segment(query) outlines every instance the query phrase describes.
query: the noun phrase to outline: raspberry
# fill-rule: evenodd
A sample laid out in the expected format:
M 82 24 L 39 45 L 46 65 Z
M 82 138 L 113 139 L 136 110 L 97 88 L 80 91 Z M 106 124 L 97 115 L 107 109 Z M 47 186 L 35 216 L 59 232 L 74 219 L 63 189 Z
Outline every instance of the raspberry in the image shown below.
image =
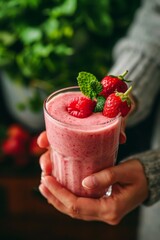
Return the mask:
M 86 97 L 79 97 L 72 99 L 71 102 L 68 103 L 67 108 L 68 113 L 73 116 L 79 118 L 85 118 L 89 116 L 93 113 L 96 103 L 96 102 Z

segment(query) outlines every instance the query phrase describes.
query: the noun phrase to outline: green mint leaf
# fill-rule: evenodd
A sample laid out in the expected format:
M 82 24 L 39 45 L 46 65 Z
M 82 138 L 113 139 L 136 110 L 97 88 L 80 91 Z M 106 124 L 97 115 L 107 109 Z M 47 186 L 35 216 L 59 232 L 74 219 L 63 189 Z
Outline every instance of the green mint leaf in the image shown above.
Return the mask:
M 102 112 L 103 110 L 106 99 L 102 96 L 98 96 L 97 98 L 97 102 L 95 107 L 94 112 Z
M 102 91 L 102 85 L 93 74 L 86 72 L 80 72 L 78 75 L 77 79 L 78 83 L 79 86 L 81 91 L 83 94 L 91 99 L 92 99 L 96 98 L 98 94 Z

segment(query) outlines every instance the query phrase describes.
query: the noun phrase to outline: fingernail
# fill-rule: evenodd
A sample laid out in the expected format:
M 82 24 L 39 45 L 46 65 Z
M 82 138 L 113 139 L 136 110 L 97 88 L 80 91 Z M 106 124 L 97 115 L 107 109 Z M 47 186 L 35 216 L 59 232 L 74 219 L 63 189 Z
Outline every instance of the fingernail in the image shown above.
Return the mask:
M 87 177 L 82 181 L 82 186 L 89 189 L 93 189 L 97 187 L 98 184 L 94 175 Z

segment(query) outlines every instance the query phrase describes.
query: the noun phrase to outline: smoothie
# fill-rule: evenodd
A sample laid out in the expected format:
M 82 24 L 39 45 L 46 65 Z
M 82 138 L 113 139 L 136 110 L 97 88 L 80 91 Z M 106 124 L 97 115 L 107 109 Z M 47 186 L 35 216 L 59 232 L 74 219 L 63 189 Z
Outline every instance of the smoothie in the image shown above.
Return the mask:
M 69 114 L 67 110 L 67 104 L 71 99 L 82 95 L 78 87 L 72 87 L 63 89 L 52 94 L 47 98 L 44 104 L 44 112 L 46 129 L 51 151 L 51 158 L 53 165 L 53 175 L 57 180 L 59 182 L 69 190 L 78 196 L 97 198 L 103 196 L 107 190 L 102 192 L 86 191 L 82 186 L 82 180 L 87 176 L 93 173 L 114 165 L 116 158 L 118 149 L 121 118 L 117 117 L 113 119 L 105 117 L 101 112 L 93 113 L 88 117 L 84 118 L 77 118 Z

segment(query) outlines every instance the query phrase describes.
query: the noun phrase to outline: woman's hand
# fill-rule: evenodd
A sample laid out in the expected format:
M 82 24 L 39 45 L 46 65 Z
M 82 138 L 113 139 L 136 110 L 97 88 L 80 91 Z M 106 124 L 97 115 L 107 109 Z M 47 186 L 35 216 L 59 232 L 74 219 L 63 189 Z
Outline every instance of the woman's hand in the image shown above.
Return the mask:
M 84 179 L 82 183 L 83 187 L 89 190 L 92 189 L 96 190 L 101 189 L 105 189 L 111 185 L 112 185 L 112 195 L 109 197 L 103 197 L 99 199 L 86 198 L 78 197 L 73 194 L 58 183 L 55 178 L 51 176 L 51 164 L 49 155 L 48 151 L 40 157 L 40 164 L 42 171 L 42 176 L 41 183 L 39 189 L 41 193 L 48 201 L 52 205 L 61 212 L 70 216 L 74 218 L 85 220 L 96 220 L 105 222 L 112 225 L 118 224 L 123 217 L 129 212 L 135 208 L 139 205 L 146 199 L 148 195 L 148 191 L 147 182 L 142 165 L 138 160 L 134 159 L 135 160 L 126 161 L 118 165 L 104 170 L 94 174 Z M 39 146 L 48 148 L 48 143 L 45 131 L 40 136 L 38 140 Z

